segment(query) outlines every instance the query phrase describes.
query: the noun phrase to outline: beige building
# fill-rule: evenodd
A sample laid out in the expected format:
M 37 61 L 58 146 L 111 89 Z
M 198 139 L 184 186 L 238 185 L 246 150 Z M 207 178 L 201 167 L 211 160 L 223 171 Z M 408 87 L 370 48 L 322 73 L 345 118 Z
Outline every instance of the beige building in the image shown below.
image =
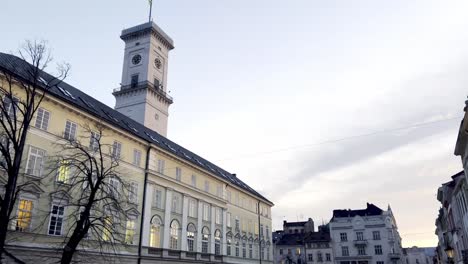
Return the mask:
M 237 177 L 167 138 L 167 129 L 169 106 L 174 102 L 167 92 L 167 74 L 169 53 L 174 47 L 173 40 L 152 21 L 122 31 L 121 37 L 125 45 L 121 87 L 112 92 L 116 99 L 114 110 L 67 83 L 62 83 L 50 91 L 39 110 L 28 135 L 28 146 L 24 158 L 24 174 L 20 181 L 33 183 L 19 195 L 8 241 L 9 249 L 19 257 L 26 260 L 48 258 L 55 255 L 62 245 L 67 231 L 73 220 L 68 214 L 66 200 L 57 198 L 49 194 L 57 192 L 66 181 L 68 176 L 67 170 L 57 172 L 49 171 L 46 165 L 48 156 L 60 155 L 57 145 L 64 141 L 64 137 L 88 138 L 92 147 L 91 138 L 83 127 L 104 125 L 106 137 L 101 140 L 109 144 L 120 159 L 119 169 L 131 184 L 133 205 L 128 208 L 131 216 L 125 225 L 126 243 L 116 246 L 117 260 L 124 263 L 202 263 L 213 262 L 236 263 L 272 263 L 271 228 L 271 211 L 272 203 Z M 16 69 L 27 66 L 25 62 L 11 55 L 0 53 L 0 69 Z M 99 252 L 91 247 L 80 248 L 79 258 L 92 257 L 94 262 Z M 56 175 L 45 186 L 42 180 L 51 175 Z M 49 78 L 49 74 L 43 73 L 43 79 Z M 111 259 L 114 251 L 109 249 Z

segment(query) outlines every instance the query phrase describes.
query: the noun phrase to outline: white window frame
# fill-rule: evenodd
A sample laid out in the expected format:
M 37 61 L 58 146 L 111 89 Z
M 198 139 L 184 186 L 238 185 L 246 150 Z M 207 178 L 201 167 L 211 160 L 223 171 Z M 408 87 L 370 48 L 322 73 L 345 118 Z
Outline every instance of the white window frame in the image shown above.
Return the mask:
M 28 156 L 25 173 L 29 175 L 37 177 L 41 177 L 44 163 L 46 156 L 46 151 L 42 149 L 32 146 L 30 146 Z M 34 164 L 32 169 L 30 168 L 32 160 L 31 160 L 33 156 L 34 158 Z M 40 166 L 37 169 L 36 166 Z M 38 161 L 39 158 L 39 163 Z
M 119 199 L 120 195 L 121 186 L 121 182 L 120 179 L 114 176 L 110 176 L 112 177 L 109 177 L 109 184 L 110 192 L 109 192 L 115 199 Z
M 179 181 L 180 183 L 182 176 L 182 169 L 180 167 L 176 167 L 176 176 L 175 174 L 176 181 Z
M 64 135 L 63 135 L 65 139 L 70 140 L 74 140 L 76 139 L 77 129 L 77 124 L 69 120 L 67 120 L 65 126 Z
M 188 215 L 189 217 L 193 217 L 193 218 L 197 217 L 197 210 L 196 201 L 192 199 L 190 200 L 189 201 L 189 210 Z
M 48 126 L 50 122 L 50 112 L 41 107 L 37 109 L 36 118 L 34 126 L 39 129 L 46 131 L 48 130 Z
M 127 244 L 131 244 L 133 245 L 134 243 L 136 232 L 135 233 L 136 229 L 135 226 L 136 222 L 135 219 L 127 219 L 125 229 L 125 243 Z M 131 235 L 131 240 L 129 239 L 130 237 Z
M 155 207 L 159 209 L 163 209 L 163 194 L 162 190 L 158 189 L 155 189 L 154 199 L 155 203 Z
M 194 174 L 192 174 L 191 179 L 191 185 L 196 188 L 197 186 L 197 176 Z
M 164 174 L 165 168 L 165 160 L 159 159 L 158 160 L 158 165 L 157 172 L 161 174 Z
M 201 218 L 205 221 L 209 221 L 210 212 L 210 208 L 209 204 L 205 203 L 203 203 L 203 218 Z
M 51 204 L 51 209 L 50 213 L 48 229 L 47 234 L 53 236 L 61 236 L 63 232 L 64 219 L 65 213 L 65 205 L 55 202 Z M 56 220 L 55 221 L 56 223 L 52 234 L 50 233 L 51 231 L 52 219 L 54 216 Z M 58 235 L 57 232 L 57 224 L 59 221 L 57 220 L 60 220 L 60 229 Z M 57 213 L 55 214 L 53 213 L 54 207 L 55 205 L 57 208 Z M 59 210 L 60 208 L 64 208 L 62 210 L 62 215 L 60 215 Z
M 222 224 L 222 212 L 221 210 L 223 209 L 219 208 L 215 208 L 215 223 L 218 224 Z
M 137 166 L 139 167 L 141 163 L 141 158 L 142 152 L 140 150 L 136 149 L 134 149 L 133 154 L 133 165 Z
M 112 147 L 112 157 L 116 159 L 120 159 L 121 157 L 122 147 L 122 143 L 118 141 L 114 141 Z

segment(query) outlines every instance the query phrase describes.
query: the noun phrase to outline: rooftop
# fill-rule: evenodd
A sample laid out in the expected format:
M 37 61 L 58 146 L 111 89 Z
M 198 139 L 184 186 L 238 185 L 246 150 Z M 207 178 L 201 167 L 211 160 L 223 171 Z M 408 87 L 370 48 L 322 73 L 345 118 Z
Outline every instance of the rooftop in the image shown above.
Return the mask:
M 149 32 L 153 32 L 154 33 L 162 39 L 169 48 L 169 49 L 173 49 L 174 47 L 174 43 L 172 39 L 155 23 L 151 21 L 152 22 L 148 22 L 126 29 L 122 30 L 121 36 L 120 36 L 122 40 L 124 40 L 130 37 L 141 34 L 145 34 Z
M 354 210 L 348 209 L 333 210 L 333 218 L 347 217 L 362 216 L 370 216 L 381 215 L 383 212 L 383 210 L 371 203 L 367 203 L 367 205 L 366 209 L 358 209 Z

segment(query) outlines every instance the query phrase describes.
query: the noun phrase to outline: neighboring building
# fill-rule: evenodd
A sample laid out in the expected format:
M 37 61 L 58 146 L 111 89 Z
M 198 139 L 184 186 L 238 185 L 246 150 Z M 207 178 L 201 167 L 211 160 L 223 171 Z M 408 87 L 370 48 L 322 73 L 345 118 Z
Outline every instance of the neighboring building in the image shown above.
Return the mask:
M 436 248 L 432 247 L 423 247 L 421 248 L 419 247 L 414 246 L 410 248 L 403 248 L 403 252 L 404 264 L 433 264 L 433 259 L 435 255 Z
M 372 204 L 368 203 L 366 209 L 352 210 L 334 210 L 332 219 L 329 224 L 331 237 L 333 244 L 336 264 L 373 264 L 402 263 L 402 257 L 401 238 L 399 234 L 395 218 L 390 207 L 385 211 Z
M 456 156 L 460 156 L 464 170 L 466 179 L 468 182 L 468 111 L 467 113 L 468 105 L 468 100 L 466 100 L 465 102 L 464 113 L 465 111 L 464 117 L 461 122 L 459 130 L 455 147 L 454 153 Z
M 306 245 L 305 253 L 306 263 L 320 263 L 329 264 L 334 263 L 334 256 L 333 247 L 329 231 L 326 229 L 319 228 L 319 232 L 312 232 L 307 234 L 305 238 L 305 247 Z
M 468 195 L 467 190 L 465 173 L 462 171 L 450 177 L 453 179 L 438 188 L 437 197 L 438 200 L 441 204 L 438 217 L 436 220 L 436 234 L 438 237 L 438 243 L 437 252 L 439 261 L 443 263 L 448 263 L 449 261 L 446 251 L 449 248 L 454 249 L 454 255 L 452 260 L 457 263 L 464 263 L 464 258 L 467 259 L 468 249 L 468 216 L 467 197 Z
M 308 221 L 298 222 L 291 222 L 283 221 L 283 232 L 287 234 L 300 233 L 304 233 L 313 232 L 314 230 L 314 221 L 310 218 L 309 217 Z
M 40 164 L 48 155 L 58 151 L 54 146 L 61 141 L 64 130 L 70 130 L 65 134 L 83 135 L 82 125 L 104 125 L 108 137 L 104 138 L 106 144 L 117 146 L 120 157 L 120 166 L 138 195 L 135 199 L 134 216 L 127 225 L 130 236 L 127 244 L 115 248 L 119 256 L 112 260 L 127 263 L 135 263 L 138 256 L 138 247 L 142 245 L 141 256 L 143 263 L 201 263 L 214 262 L 235 263 L 258 263 L 261 257 L 263 263 L 271 263 L 273 259 L 271 244 L 271 202 L 237 177 L 167 138 L 168 107 L 174 101 L 168 94 L 167 84 L 168 52 L 174 48 L 173 41 L 152 21 L 122 31 L 121 39 L 125 42 L 124 60 L 121 87 L 113 91 L 116 101 L 115 110 L 109 107 L 69 84 L 63 83 L 52 89 L 41 106 L 42 111 L 47 111 L 47 126 L 32 127 L 28 136 L 28 145 L 25 164 L 32 159 L 36 160 L 38 170 L 26 171 L 22 179 L 37 183 L 20 193 L 17 211 L 17 220 L 12 224 L 10 249 L 12 253 L 28 262 L 47 256 L 56 256 L 56 247 L 60 247 L 65 231 L 54 229 L 54 235 L 49 235 L 49 221 L 39 221 L 55 202 L 49 194 L 55 190 L 41 187 L 39 183 L 42 176 L 50 172 Z M 23 60 L 11 55 L 0 53 L 0 69 L 18 70 L 29 66 Z M 99 253 L 88 247 L 85 254 L 94 258 L 92 262 L 98 262 Z M 61 225 L 65 227 L 72 224 L 60 217 Z M 41 73 L 44 79 L 51 78 L 47 73 Z M 32 215 L 26 219 L 21 219 L 22 215 Z M 15 78 L 22 78 L 20 70 Z M 145 218 L 141 222 L 142 212 Z M 66 204 L 61 207 L 66 211 Z

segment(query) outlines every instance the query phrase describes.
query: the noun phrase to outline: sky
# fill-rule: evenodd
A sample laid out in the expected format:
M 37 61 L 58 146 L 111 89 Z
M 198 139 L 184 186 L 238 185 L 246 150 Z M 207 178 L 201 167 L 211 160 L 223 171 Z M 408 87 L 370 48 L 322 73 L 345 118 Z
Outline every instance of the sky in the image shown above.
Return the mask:
M 434 223 L 440 205 L 436 199 L 437 188 L 462 169 L 461 162 L 453 153 L 468 88 L 468 1 L 396 0 L 392 1 L 228 0 L 153 0 L 153 20 L 175 41 L 175 49 L 170 52 L 168 86 L 175 101 L 170 110 L 168 137 L 233 173 L 274 202 L 273 215 L 273 229 L 281 229 L 283 220 L 293 221 L 313 218 L 318 225 L 331 219 L 333 209 L 364 208 L 369 201 L 384 209 L 390 204 L 396 218 L 404 246 L 435 246 L 437 242 Z M 66 81 L 112 107 L 115 103 L 111 90 L 120 86 L 124 44 L 119 38 L 121 30 L 148 21 L 148 2 L 144 0 L 59 1 L 55 0 L 31 1 L 3 0 L 0 15 L 1 32 L 0 52 L 14 52 L 27 39 L 46 39 L 56 62 L 69 62 L 72 68 Z

